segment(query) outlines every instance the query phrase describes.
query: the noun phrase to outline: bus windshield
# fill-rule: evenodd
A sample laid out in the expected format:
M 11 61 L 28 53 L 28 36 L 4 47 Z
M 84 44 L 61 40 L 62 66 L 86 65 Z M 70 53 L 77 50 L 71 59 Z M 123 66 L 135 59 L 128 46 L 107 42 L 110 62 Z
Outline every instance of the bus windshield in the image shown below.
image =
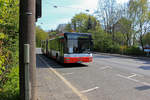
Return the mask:
M 68 53 L 86 53 L 90 51 L 91 40 L 90 35 L 78 34 L 70 34 L 68 35 L 67 36 L 67 43 Z

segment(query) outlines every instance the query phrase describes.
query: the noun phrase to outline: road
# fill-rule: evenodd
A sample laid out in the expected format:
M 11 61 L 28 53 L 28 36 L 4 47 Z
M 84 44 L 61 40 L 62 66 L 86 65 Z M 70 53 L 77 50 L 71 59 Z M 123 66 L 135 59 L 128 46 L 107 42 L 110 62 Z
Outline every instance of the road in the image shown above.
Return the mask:
M 38 88 L 38 92 L 39 100 L 149 100 L 150 98 L 150 61 L 149 59 L 131 58 L 120 57 L 102 54 L 93 54 L 93 62 L 88 64 L 60 64 L 44 56 L 39 53 L 37 55 L 37 74 Z

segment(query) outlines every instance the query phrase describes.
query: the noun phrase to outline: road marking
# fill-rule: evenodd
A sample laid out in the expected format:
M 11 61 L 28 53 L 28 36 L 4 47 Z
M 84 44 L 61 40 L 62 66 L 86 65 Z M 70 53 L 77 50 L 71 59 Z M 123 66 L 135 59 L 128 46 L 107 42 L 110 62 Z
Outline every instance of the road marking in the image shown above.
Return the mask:
M 137 76 L 138 75 L 133 73 L 133 75 L 127 77 L 130 78 Z
M 134 81 L 135 82 L 139 82 L 139 80 L 133 79 L 119 74 L 116 75 L 122 78 L 123 78 Z
M 81 93 L 85 93 L 90 92 L 99 88 L 100 87 L 96 87 L 86 90 L 81 91 Z
M 110 66 L 107 66 L 99 68 L 102 70 L 108 69 L 108 68 L 112 69 L 112 67 Z
M 74 73 L 64 73 L 61 75 L 72 75 Z
M 138 74 L 135 75 L 142 77 L 144 77 L 144 75 Z M 133 73 L 131 74 L 135 74 L 136 73 Z
M 139 81 L 141 80 L 132 79 L 134 78 L 124 76 L 119 74 L 116 75 L 119 76 L 119 77 L 127 79 L 135 82 L 149 86 L 150 86 L 150 83 Z
M 68 81 L 60 74 L 54 69 L 50 67 L 49 68 L 49 64 L 39 56 L 40 59 L 47 65 L 50 70 L 48 71 L 51 71 L 61 79 L 69 88 L 71 88 L 74 93 L 79 96 L 81 100 L 88 100 L 88 98 L 82 94 L 81 95 L 80 91 L 76 88 Z

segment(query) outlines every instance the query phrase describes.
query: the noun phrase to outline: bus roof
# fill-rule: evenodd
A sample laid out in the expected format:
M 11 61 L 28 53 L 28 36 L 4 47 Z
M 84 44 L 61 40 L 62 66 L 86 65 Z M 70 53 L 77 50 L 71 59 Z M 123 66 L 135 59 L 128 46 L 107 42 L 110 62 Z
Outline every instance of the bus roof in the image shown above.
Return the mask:
M 68 35 L 72 34 L 75 35 L 86 35 L 87 37 L 87 35 L 91 36 L 91 33 L 83 33 L 71 32 L 64 32 L 66 33 L 61 33 L 57 34 L 49 39 L 47 40 L 52 40 L 56 39 L 56 37 Z
M 69 34 L 82 35 L 91 35 L 91 33 L 83 33 L 71 32 L 65 32 L 64 34 L 68 35 Z

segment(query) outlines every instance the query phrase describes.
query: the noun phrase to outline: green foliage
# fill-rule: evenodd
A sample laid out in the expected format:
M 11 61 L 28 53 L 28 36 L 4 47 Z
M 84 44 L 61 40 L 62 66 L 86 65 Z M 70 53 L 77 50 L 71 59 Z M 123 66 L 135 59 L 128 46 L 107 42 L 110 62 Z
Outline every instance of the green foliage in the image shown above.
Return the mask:
M 65 31 L 68 32 L 72 32 L 72 28 L 70 23 L 68 23 L 65 28 Z
M 134 29 L 136 32 L 139 42 L 143 49 L 144 46 L 143 39 L 143 38 L 145 33 L 149 32 L 149 26 L 150 22 L 149 17 L 150 19 L 150 14 L 148 13 L 150 13 L 148 0 L 130 0 L 129 7 L 129 13 L 131 17 L 134 28 L 136 28 L 136 30 Z
M 148 33 L 144 35 L 143 40 L 144 45 L 149 45 L 150 47 L 150 33 Z
M 95 18 L 94 16 L 83 13 L 76 14 L 73 18 L 72 17 L 71 23 L 67 24 L 64 31 L 73 32 L 92 33 L 93 40 L 94 46 L 94 50 L 102 52 L 113 53 L 117 53 L 131 55 L 144 55 L 142 50 L 139 49 L 139 45 L 140 46 L 144 47 L 146 45 L 150 45 L 150 36 L 148 32 L 149 32 L 150 18 L 150 12 L 148 4 L 148 0 L 129 0 L 128 4 L 124 7 L 123 6 L 117 9 L 114 8 L 118 6 L 113 1 L 111 5 L 111 3 L 104 0 L 105 1 L 101 1 L 107 4 L 100 11 L 98 15 L 99 15 L 104 13 L 106 15 L 98 16 Z M 102 28 L 101 23 L 103 23 L 103 27 Z M 103 21 L 96 20 L 99 19 Z
M 120 47 L 120 45 L 116 43 L 110 46 L 111 48 L 110 49 L 110 53 L 118 53 L 119 54 L 121 52 Z
M 5 34 L 4 33 L 0 33 L 0 39 L 4 39 L 5 38 Z
M 57 32 L 55 31 L 50 32 L 48 33 L 50 37 L 56 36 Z
M 98 23 L 97 19 L 93 16 L 83 13 L 81 13 L 76 15 L 72 18 L 71 25 L 73 26 L 73 30 L 71 31 L 81 32 L 85 33 L 89 31 L 87 30 L 95 30 L 96 29 L 96 25 L 98 25 Z M 70 30 L 69 28 L 68 32 Z
M 48 39 L 48 33 L 44 31 L 44 30 L 39 27 L 36 27 L 36 45 L 37 47 L 41 47 L 41 41 L 44 40 Z
M 123 37 L 126 36 L 122 33 L 118 32 L 115 33 L 114 42 L 120 45 L 125 45 L 126 44 L 127 46 L 128 43 L 126 39 Z M 126 34 L 127 34 L 127 33 L 126 32 Z
M 115 26 L 115 31 L 114 29 L 115 33 L 115 38 L 114 36 L 115 40 L 114 38 L 115 42 L 119 42 L 119 44 L 124 44 L 128 46 L 131 46 L 132 37 L 134 32 L 132 30 L 131 26 L 132 22 L 128 19 L 124 18 L 122 18 L 115 24 L 114 28 Z
M 56 39 L 50 40 L 48 41 L 49 43 L 48 49 L 49 48 L 53 50 L 59 51 L 59 37 L 56 37 Z M 55 45 L 54 46 L 54 44 L 55 44 Z
M 94 38 L 94 50 L 97 51 L 107 53 L 116 53 L 120 54 L 133 55 L 137 56 L 138 55 L 144 55 L 143 52 L 138 48 L 140 47 L 135 46 L 131 46 L 127 47 L 123 41 L 122 38 L 124 37 L 120 34 L 122 33 L 116 33 L 117 36 L 115 37 L 117 37 L 115 41 L 112 41 L 112 36 L 110 34 L 106 33 L 105 32 L 101 30 L 101 31 L 94 33 L 96 34 L 92 33 L 94 34 L 92 35 L 96 35 L 92 37 Z
M 112 36 L 108 34 L 103 31 L 99 31 L 101 32 L 95 32 L 95 35 L 93 32 L 94 44 L 94 49 L 98 51 L 105 52 L 111 52 L 111 49 L 109 48 L 111 48 L 113 43 L 111 37 Z
M 4 32 L 5 33 L 12 35 L 17 34 L 14 32 L 18 31 L 19 21 L 19 8 L 18 3 L 19 5 L 19 0 L 1 0 L 0 5 L 1 5 L 0 8 L 0 30 L 1 28 Z
M 144 54 L 140 49 L 139 47 L 133 46 L 131 47 L 126 48 L 126 50 L 125 54 L 129 55 L 140 56 Z
M 19 67 L 17 66 L 18 67 L 13 67 L 10 72 L 11 73 L 7 74 L 7 82 L 5 83 L 0 91 L 0 99 L 3 100 L 19 100 Z
M 19 94 L 18 88 L 19 90 L 19 75 L 15 75 L 18 74 L 18 70 L 14 70 L 18 67 L 15 66 L 18 66 L 18 35 L 19 17 L 19 0 L 0 0 L 0 99 L 5 100 L 12 100 L 12 99 L 16 100 L 18 99 L 14 97 Z

